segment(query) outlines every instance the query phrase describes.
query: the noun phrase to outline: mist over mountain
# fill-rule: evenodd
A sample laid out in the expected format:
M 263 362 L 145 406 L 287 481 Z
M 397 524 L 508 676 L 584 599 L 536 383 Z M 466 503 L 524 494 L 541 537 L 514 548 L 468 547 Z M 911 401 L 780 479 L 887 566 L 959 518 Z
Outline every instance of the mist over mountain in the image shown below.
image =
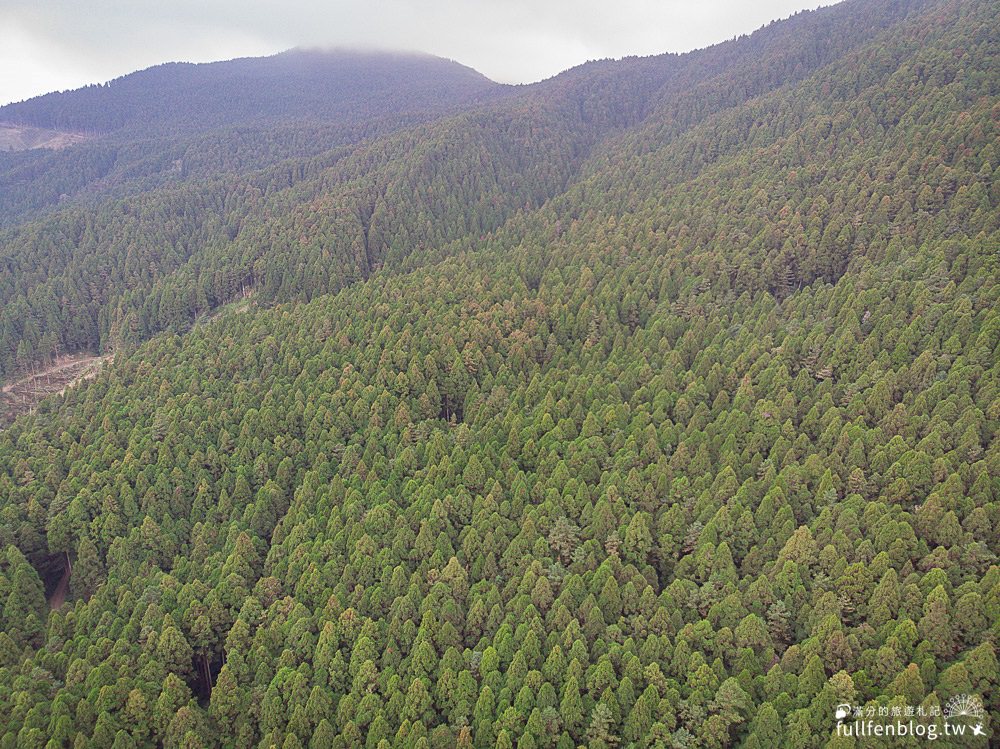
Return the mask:
M 112 82 L 0 108 L 11 143 L 53 145 L 0 155 L 0 747 L 752 747 L 854 747 L 845 705 L 892 727 L 901 716 L 941 732 L 963 704 L 964 746 L 991 746 L 999 713 L 1000 477 L 1000 179 L 1000 13 L 988 0 L 848 0 L 696 52 L 589 62 L 531 86 L 502 86 L 451 60 L 397 53 L 301 51 L 207 65 L 165 64 Z
M 265 122 L 313 120 L 343 122 L 356 121 L 403 112 L 444 109 L 482 97 L 499 87 L 475 71 L 455 62 L 423 54 L 346 50 L 327 51 L 299 49 L 268 57 L 199 64 L 169 63 L 127 75 L 104 84 L 48 95 L 0 107 L 0 121 L 99 135 L 124 131 L 140 137 L 153 133 L 202 131 L 214 127 Z

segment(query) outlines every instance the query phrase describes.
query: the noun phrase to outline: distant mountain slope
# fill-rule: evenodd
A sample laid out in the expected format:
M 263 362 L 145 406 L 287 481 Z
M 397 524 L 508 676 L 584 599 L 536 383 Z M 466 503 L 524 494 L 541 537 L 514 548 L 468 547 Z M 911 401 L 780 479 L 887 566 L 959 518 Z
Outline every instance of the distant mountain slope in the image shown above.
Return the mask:
M 312 298 L 364 277 L 387 261 L 392 267 L 412 253 L 458 241 L 468 243 L 497 228 L 518 211 L 537 208 L 566 190 L 602 156 L 598 145 L 641 127 L 655 127 L 663 147 L 703 120 L 764 93 L 794 83 L 918 9 L 920 4 L 854 3 L 799 16 L 750 36 L 693 53 L 590 63 L 538 84 L 504 92 L 501 98 L 405 132 L 310 160 L 291 161 L 249 177 L 213 174 L 207 159 L 197 186 L 150 192 L 135 200 L 105 203 L 100 210 L 64 211 L 44 221 L 27 225 L 7 237 L 8 282 L 0 284 L 0 374 L 63 351 L 90 350 L 140 339 L 165 328 L 183 329 L 194 317 L 228 300 L 238 288 L 259 287 L 261 302 Z
M 871 44 L 857 46 L 811 74 L 735 106 L 704 112 L 704 120 L 685 128 L 680 124 L 691 115 L 676 104 L 712 101 L 708 91 L 733 78 L 713 79 L 661 104 L 643 123 L 609 142 L 588 161 L 578 182 L 529 219 L 541 227 L 577 216 L 581 202 L 594 206 L 589 229 L 600 227 L 599 220 L 635 222 L 655 227 L 658 242 L 685 247 L 691 258 L 705 257 L 704 272 L 741 289 L 766 290 L 781 299 L 793 289 L 817 281 L 835 282 L 851 262 L 866 256 L 879 257 L 890 244 L 903 238 L 915 243 L 1000 230 L 995 173 L 1000 69 L 1000 17 L 987 2 L 941 2 L 899 22 Z M 736 70 L 739 80 L 755 85 L 750 71 Z M 861 12 L 872 12 L 875 3 L 859 4 Z M 939 148 L 926 147 L 939 139 Z
M 410 126 L 503 94 L 508 89 L 457 63 L 427 55 L 379 52 L 326 52 L 294 50 L 276 56 L 197 65 L 174 63 L 144 70 L 104 84 L 44 96 L 0 108 L 0 226 L 18 223 L 38 212 L 66 202 L 91 205 L 100 199 L 139 193 L 158 186 L 198 180 L 219 173 L 244 172 L 295 157 L 310 156 Z M 63 146 L 81 140 L 87 142 L 57 153 L 40 147 Z M 36 150 L 14 153 L 25 146 Z
M 0 107 L 0 122 L 97 134 L 124 132 L 142 136 L 200 131 L 217 127 L 272 121 L 358 121 L 391 113 L 443 109 L 487 95 L 499 86 L 467 66 L 428 55 L 382 52 L 293 50 L 272 57 L 243 59 L 205 64 L 169 63 L 133 73 L 104 84 L 44 96 Z

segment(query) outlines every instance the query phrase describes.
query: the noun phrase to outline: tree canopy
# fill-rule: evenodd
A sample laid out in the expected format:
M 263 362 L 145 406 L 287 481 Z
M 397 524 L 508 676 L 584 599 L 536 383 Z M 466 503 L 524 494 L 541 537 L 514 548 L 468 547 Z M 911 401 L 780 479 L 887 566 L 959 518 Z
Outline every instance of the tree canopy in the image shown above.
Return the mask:
M 1000 630 L 1000 325 L 997 11 L 986 0 L 929 3 L 845 2 L 691 55 L 588 64 L 536 87 L 314 158 L 59 210 L 10 229 L 0 253 L 13 272 L 0 279 L 0 364 L 5 375 L 34 367 L 61 350 L 115 350 L 114 364 L 0 432 L 0 749 L 74 747 L 832 747 L 836 705 L 941 708 L 955 695 L 973 694 L 1000 715 L 996 645 Z M 52 610 L 46 598 L 70 569 L 66 602 Z

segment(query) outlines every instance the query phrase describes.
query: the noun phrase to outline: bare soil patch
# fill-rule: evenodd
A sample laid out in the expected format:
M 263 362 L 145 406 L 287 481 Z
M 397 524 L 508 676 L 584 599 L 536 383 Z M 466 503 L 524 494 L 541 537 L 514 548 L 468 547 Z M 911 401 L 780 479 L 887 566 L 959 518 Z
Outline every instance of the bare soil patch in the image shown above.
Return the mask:
M 86 140 L 88 136 L 82 133 L 19 125 L 4 122 L 0 122 L 0 151 L 20 151 L 36 149 L 58 150 Z
M 94 377 L 101 369 L 109 356 L 77 355 L 59 357 L 51 366 L 39 370 L 28 376 L 4 385 L 0 391 L 0 425 L 9 423 L 22 414 L 32 411 L 42 399 L 51 395 L 60 394 L 75 383 Z

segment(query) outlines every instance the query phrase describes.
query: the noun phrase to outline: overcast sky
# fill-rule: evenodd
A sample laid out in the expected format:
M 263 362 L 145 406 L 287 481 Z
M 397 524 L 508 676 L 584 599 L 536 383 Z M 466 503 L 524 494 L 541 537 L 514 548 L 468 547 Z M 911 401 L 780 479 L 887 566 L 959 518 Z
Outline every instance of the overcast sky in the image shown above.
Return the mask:
M 296 46 L 366 46 L 423 51 L 458 60 L 495 80 L 509 83 L 537 81 L 590 59 L 688 51 L 755 30 L 770 21 L 832 1 L 778 0 L 330 0 L 0 0 L 0 104 L 109 79 L 166 61 L 208 61 L 271 54 Z

